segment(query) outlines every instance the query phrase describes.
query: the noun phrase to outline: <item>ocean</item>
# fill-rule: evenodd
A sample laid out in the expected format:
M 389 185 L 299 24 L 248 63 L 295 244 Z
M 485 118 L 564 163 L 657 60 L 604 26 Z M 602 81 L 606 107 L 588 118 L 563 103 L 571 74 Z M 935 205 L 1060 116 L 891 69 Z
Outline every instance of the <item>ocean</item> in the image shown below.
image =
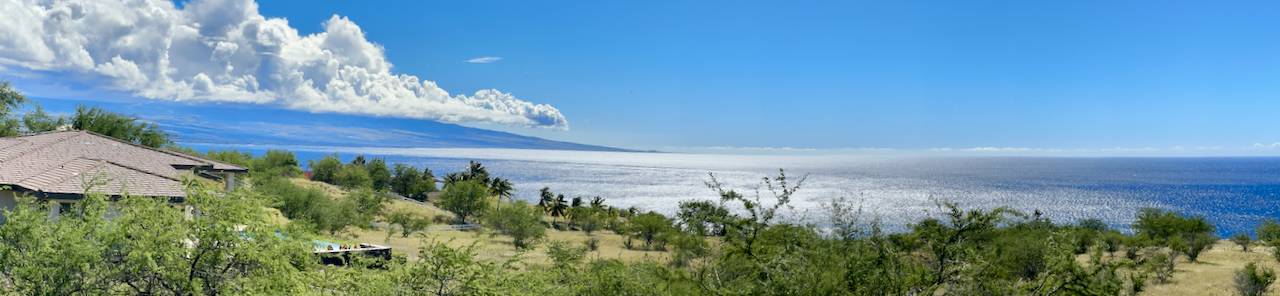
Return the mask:
M 729 187 L 753 197 L 763 177 L 775 176 L 781 168 L 793 180 L 806 179 L 784 216 L 790 222 L 825 224 L 828 205 L 833 199 L 844 198 L 862 207 L 866 219 L 877 219 L 888 231 L 901 231 L 917 220 L 941 213 L 936 204 L 942 201 L 954 202 L 965 208 L 992 208 L 1004 206 L 1029 213 L 1037 210 L 1054 222 L 1073 222 L 1087 218 L 1099 218 L 1117 229 L 1128 230 L 1139 208 L 1152 207 L 1205 216 L 1216 225 L 1221 236 L 1250 232 L 1264 219 L 1280 219 L 1280 158 L 1241 157 L 1237 158 L 1142 158 L 905 156 L 849 153 L 843 154 L 808 153 L 753 155 L 609 152 L 502 149 L 377 148 L 298 146 L 291 147 L 191 145 L 199 149 L 239 149 L 259 153 L 273 147 L 296 151 L 303 162 L 337 152 L 345 161 L 358 154 L 385 158 L 388 162 L 430 167 L 438 176 L 464 169 L 469 160 L 481 161 L 493 175 L 513 180 L 516 190 L 513 198 L 536 202 L 538 190 L 544 186 L 570 197 L 603 197 L 609 205 L 673 214 L 681 200 L 717 199 L 716 193 L 705 185 L 711 173 Z

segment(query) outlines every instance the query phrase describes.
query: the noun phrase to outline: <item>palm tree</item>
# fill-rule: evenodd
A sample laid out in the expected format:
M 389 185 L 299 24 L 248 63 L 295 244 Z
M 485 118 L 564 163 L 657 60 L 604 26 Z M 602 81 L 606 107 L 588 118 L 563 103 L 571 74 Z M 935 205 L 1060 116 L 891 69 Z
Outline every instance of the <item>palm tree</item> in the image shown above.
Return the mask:
M 454 183 L 467 180 L 461 173 L 450 173 L 445 176 L 444 180 L 444 187 L 448 187 L 454 184 Z
M 499 199 L 505 198 L 509 200 L 512 195 L 514 189 L 512 184 L 509 180 L 501 178 L 493 178 L 490 184 L 490 189 L 493 194 L 499 197 Z
M 550 212 L 550 207 L 554 200 L 554 195 L 549 189 L 549 187 L 544 187 L 540 190 L 539 195 L 540 197 L 538 205 L 539 207 L 543 208 L 544 212 Z
M 486 183 L 490 183 L 489 174 L 486 169 L 481 163 L 474 161 L 469 161 L 467 172 L 465 174 L 466 180 L 479 180 Z
M 590 201 L 590 206 L 595 209 L 600 209 L 604 207 L 604 199 L 598 196 L 596 196 Z
M 563 194 L 559 194 L 556 198 L 551 205 L 550 213 L 553 218 L 552 226 L 556 225 L 556 218 L 565 216 L 568 205 L 565 198 Z

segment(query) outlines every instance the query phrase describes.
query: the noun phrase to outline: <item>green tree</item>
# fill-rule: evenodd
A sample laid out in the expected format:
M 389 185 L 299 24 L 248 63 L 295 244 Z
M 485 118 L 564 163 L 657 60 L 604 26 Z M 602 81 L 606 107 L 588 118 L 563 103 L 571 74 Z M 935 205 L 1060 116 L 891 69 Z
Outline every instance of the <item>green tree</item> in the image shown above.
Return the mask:
M 550 191 L 549 187 L 544 187 L 539 190 L 539 198 L 538 207 L 542 208 L 544 212 L 549 213 L 551 206 L 555 199 L 555 194 Z
M 392 176 L 391 177 L 391 172 L 388 168 L 384 159 L 380 158 L 376 158 L 366 164 L 365 167 L 371 180 L 371 185 L 374 190 L 380 191 L 389 189 Z
M 462 181 L 448 187 L 437 202 L 440 207 L 457 215 L 458 221 L 464 224 L 468 222 L 467 218 L 477 215 L 489 207 L 488 189 L 481 183 L 477 181 Z
M 545 237 L 545 228 L 541 223 L 542 212 L 523 201 L 516 201 L 512 203 L 501 204 L 491 213 L 484 215 L 485 224 L 499 233 L 512 237 L 514 246 L 522 249 L 529 248 L 533 242 Z
M 513 185 L 508 179 L 494 177 L 491 181 L 489 187 L 491 190 L 491 194 L 495 195 L 501 199 L 507 199 L 509 200 L 512 195 L 514 190 Z
M 23 124 L 27 132 L 37 133 L 53 131 L 69 123 L 65 117 L 57 116 L 53 116 L 45 112 L 43 108 L 37 105 L 34 110 L 23 116 Z
M 999 223 L 1007 219 L 1008 215 L 1018 213 L 1006 208 L 998 208 L 990 211 L 976 210 L 962 210 L 956 203 L 940 202 L 938 207 L 943 210 L 944 219 L 930 218 L 926 219 L 912 226 L 913 232 L 925 245 L 930 256 L 929 260 L 933 273 L 933 283 L 938 286 L 955 278 L 959 271 L 957 265 L 967 259 L 962 257 L 974 255 L 969 251 L 991 241 Z
M 248 168 L 252 173 L 256 173 L 260 170 L 253 166 L 254 158 L 250 153 L 233 150 L 208 150 L 203 156 L 210 159 Z M 192 150 L 183 152 L 194 155 L 199 155 Z
M 13 111 L 20 107 L 28 101 L 25 95 L 13 88 L 9 81 L 0 81 L 0 117 L 8 116 Z
M 679 208 L 676 216 L 680 225 L 688 232 L 699 235 L 723 235 L 724 229 L 724 224 L 730 216 L 728 210 L 722 206 L 710 201 L 683 201 L 679 203 Z
M 559 228 L 556 219 L 560 217 L 564 217 L 567 213 L 568 205 L 564 195 L 560 193 L 548 206 L 548 210 L 549 214 L 553 217 L 552 225 L 557 228 Z
M 390 201 L 386 196 L 369 188 L 359 189 L 348 191 L 345 198 L 354 203 L 355 207 L 356 221 L 360 227 L 364 228 L 368 227 L 375 217 L 382 215 L 387 205 Z
M 406 209 L 399 209 L 389 212 L 385 217 L 387 225 L 387 241 L 394 232 L 394 226 L 399 226 L 402 237 L 407 237 L 413 233 L 425 230 L 430 224 L 430 220 Z
M 253 159 L 250 165 L 255 174 L 266 176 L 293 177 L 301 174 L 299 163 L 294 153 L 286 150 L 268 150 L 262 157 Z
M 1190 217 L 1174 212 L 1151 208 L 1143 208 L 1139 213 L 1134 226 L 1138 236 L 1155 244 L 1170 247 L 1188 256 L 1189 261 L 1196 262 L 1199 254 L 1212 246 L 1217 239 L 1214 233 L 1214 226 L 1201 216 Z
M 629 224 L 627 228 L 630 232 L 630 236 L 643 240 L 647 248 L 653 246 L 655 241 L 674 229 L 670 220 L 660 214 L 652 212 L 649 212 L 632 217 L 629 221 Z
M 14 118 L 10 118 L 11 112 L 21 107 L 21 105 L 27 102 L 27 98 L 20 92 L 12 88 L 8 81 L 0 81 L 0 137 L 8 137 L 18 135 L 20 131 L 20 124 L 18 120 Z
M 351 164 L 341 166 L 341 169 L 336 173 L 334 185 L 337 185 L 347 189 L 368 188 L 372 188 L 372 179 L 367 170 L 362 166 Z
M 601 228 L 603 221 L 599 210 L 587 207 L 576 207 L 569 210 L 570 223 L 583 231 L 588 235 Z
M 77 130 L 89 131 L 128 142 L 145 146 L 158 148 L 170 144 L 169 136 L 154 123 L 146 122 L 141 122 L 136 118 L 112 112 L 96 107 L 79 106 L 71 121 L 72 127 Z
M 1257 240 L 1265 242 L 1276 241 L 1280 241 L 1280 224 L 1274 220 L 1270 219 L 1266 219 L 1256 227 Z
M 336 154 L 328 155 L 321 159 L 309 161 L 308 166 L 312 172 L 311 179 L 315 181 L 332 184 L 336 183 L 338 173 L 342 170 L 343 166 L 342 163 Z
M 467 171 L 463 174 L 464 180 L 472 180 L 481 181 L 482 184 L 488 184 L 490 180 L 490 176 L 488 170 L 480 163 L 476 161 L 469 161 Z

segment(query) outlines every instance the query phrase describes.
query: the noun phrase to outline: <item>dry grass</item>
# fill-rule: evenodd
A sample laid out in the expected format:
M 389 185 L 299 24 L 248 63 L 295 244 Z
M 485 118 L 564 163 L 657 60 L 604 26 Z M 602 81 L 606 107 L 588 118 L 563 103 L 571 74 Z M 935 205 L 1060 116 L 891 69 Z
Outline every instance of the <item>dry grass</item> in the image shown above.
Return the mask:
M 1186 261 L 1185 256 L 1177 264 L 1172 282 L 1167 284 L 1149 284 L 1143 295 L 1235 295 L 1234 281 L 1235 271 L 1242 269 L 1248 262 L 1255 262 L 1260 266 L 1280 271 L 1280 264 L 1270 255 L 1271 249 L 1267 247 L 1255 246 L 1247 253 L 1242 251 L 1239 246 L 1226 240 L 1221 240 L 1211 249 L 1201 255 L 1198 263 L 1191 263 Z M 1267 295 L 1280 295 L 1276 284 Z
M 447 229 L 441 224 L 433 224 L 429 230 L 406 237 L 401 237 L 399 233 L 395 233 L 388 239 L 386 229 L 361 229 L 353 227 L 346 229 L 336 240 L 351 243 L 372 243 L 392 247 L 394 253 L 404 255 L 414 260 L 417 256 L 419 249 L 425 244 L 433 242 L 442 242 L 452 247 L 461 247 L 475 245 L 478 256 L 483 259 L 500 261 L 519 256 L 523 262 L 535 264 L 546 264 L 550 262 L 545 252 L 545 242 L 529 250 L 518 250 L 514 247 L 511 238 L 485 231 L 460 231 Z M 565 241 L 576 246 L 584 246 L 587 239 L 594 238 L 599 240 L 598 249 L 587 254 L 588 258 L 616 259 L 629 262 L 648 260 L 666 262 L 670 257 L 668 252 L 656 251 L 630 250 L 624 247 L 625 237 L 607 230 L 595 231 L 591 237 L 580 231 L 561 231 L 547 228 L 547 236 L 543 241 Z M 423 204 L 393 199 L 386 210 L 407 210 L 427 217 L 452 216 L 449 212 L 429 204 Z M 345 195 L 345 190 L 329 184 L 298 178 L 294 178 L 294 184 L 319 188 L 335 198 Z M 288 221 L 281 216 L 275 220 Z M 636 241 L 637 247 L 643 243 Z
M 529 250 L 517 250 L 508 236 L 496 235 L 481 231 L 431 230 L 414 234 L 407 238 L 395 234 L 387 242 L 385 230 L 368 230 L 351 228 L 344 235 L 344 239 L 385 245 L 393 248 L 394 252 L 405 255 L 411 259 L 417 258 L 417 250 L 426 243 L 441 242 L 453 247 L 462 247 L 474 244 L 479 258 L 490 260 L 504 260 L 517 256 L 524 262 L 536 264 L 551 263 L 545 253 L 545 242 Z M 599 249 L 588 253 L 588 258 L 618 259 L 629 262 L 634 261 L 651 260 L 665 262 L 669 257 L 667 252 L 655 251 L 628 250 L 623 247 L 624 237 L 608 231 L 597 231 L 592 237 L 599 239 Z M 589 237 L 580 231 L 559 231 L 548 229 L 546 241 L 552 240 L 565 241 L 577 246 L 584 246 Z

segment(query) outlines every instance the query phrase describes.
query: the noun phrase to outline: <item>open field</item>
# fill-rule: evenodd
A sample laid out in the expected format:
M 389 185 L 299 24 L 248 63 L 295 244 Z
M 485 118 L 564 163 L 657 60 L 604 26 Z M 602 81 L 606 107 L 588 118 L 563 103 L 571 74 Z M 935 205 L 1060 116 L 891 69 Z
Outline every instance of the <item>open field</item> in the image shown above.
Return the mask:
M 1261 267 L 1265 267 L 1280 271 L 1280 265 L 1270 254 L 1271 248 L 1260 246 L 1253 246 L 1248 253 L 1242 251 L 1240 247 L 1226 240 L 1220 240 L 1214 247 L 1201 255 L 1198 263 L 1191 263 L 1186 261 L 1185 256 L 1177 264 L 1172 282 L 1167 284 L 1150 284 L 1142 295 L 1168 295 L 1172 296 L 1183 295 L 1237 295 L 1234 286 L 1234 280 L 1235 272 L 1250 262 L 1255 262 Z M 1266 295 L 1280 295 L 1274 284 L 1271 291 Z
M 591 238 L 599 239 L 598 249 L 587 253 L 587 258 L 616 259 L 629 262 L 648 260 L 667 261 L 670 253 L 663 251 L 630 250 L 623 247 L 626 237 L 604 229 L 594 232 L 590 237 L 581 231 L 561 231 L 548 228 L 546 238 L 532 250 L 516 250 L 510 238 L 481 229 L 476 231 L 463 231 L 450 229 L 444 224 L 432 224 L 427 230 L 403 238 L 398 232 L 388 237 L 385 229 L 364 229 L 349 227 L 337 236 L 338 240 L 354 243 L 362 242 L 378 244 L 392 247 L 394 254 L 400 254 L 412 259 L 417 258 L 417 252 L 425 243 L 442 242 L 453 247 L 474 245 L 479 258 L 491 260 L 504 260 L 518 256 L 526 263 L 537 264 L 545 264 L 550 262 L 545 252 L 545 241 L 564 241 L 576 246 L 585 246 L 585 242 Z M 432 205 L 396 199 L 392 199 L 386 210 L 406 209 L 426 217 L 453 216 L 448 212 Z M 293 179 L 294 184 L 321 188 L 335 198 L 344 195 L 345 191 L 333 185 L 301 179 Z M 636 241 L 637 247 L 643 243 Z M 382 228 L 385 224 L 377 223 Z

